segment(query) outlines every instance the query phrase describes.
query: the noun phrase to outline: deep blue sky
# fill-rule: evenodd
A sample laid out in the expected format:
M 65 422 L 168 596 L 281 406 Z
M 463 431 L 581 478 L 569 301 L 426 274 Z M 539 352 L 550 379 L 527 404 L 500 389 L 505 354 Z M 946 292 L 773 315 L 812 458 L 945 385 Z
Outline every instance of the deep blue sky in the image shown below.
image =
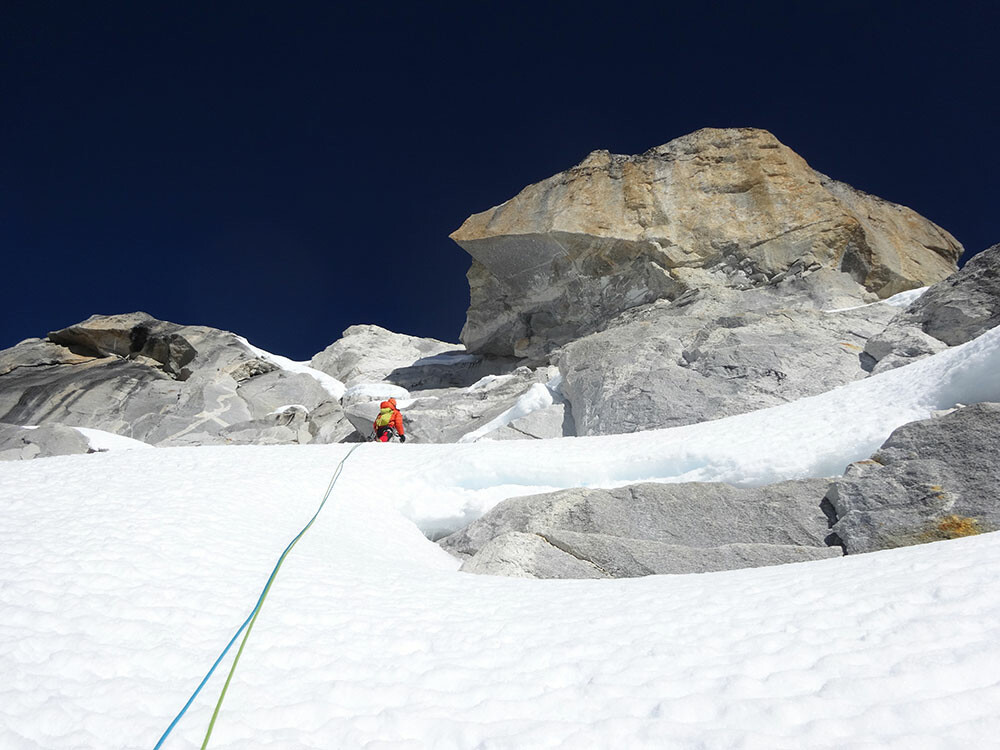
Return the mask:
M 446 237 L 470 214 L 504 201 L 529 184 L 573 165 L 596 147 L 634 154 L 704 126 L 766 127 L 821 172 L 916 210 L 951 231 L 973 253 L 1000 241 L 1000 70 L 994 4 L 839 2 L 650 3 L 462 2 L 451 3 L 217 2 L 58 2 L 5 0 L 0 6 L 0 246 L 4 297 L 0 348 L 96 314 L 143 310 L 163 319 L 232 329 L 268 350 L 304 359 L 328 345 L 353 323 L 375 323 L 400 331 L 456 341 L 467 304 L 467 255 Z

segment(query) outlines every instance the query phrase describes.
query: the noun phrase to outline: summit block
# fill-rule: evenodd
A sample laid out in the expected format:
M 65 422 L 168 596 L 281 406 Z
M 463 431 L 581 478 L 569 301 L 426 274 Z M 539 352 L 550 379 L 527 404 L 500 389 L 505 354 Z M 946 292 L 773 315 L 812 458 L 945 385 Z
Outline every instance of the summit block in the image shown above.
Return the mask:
M 742 289 L 774 285 L 819 269 L 847 275 L 859 299 L 881 298 L 939 281 L 954 272 L 963 248 L 948 232 L 909 209 L 862 192 L 811 169 L 804 159 L 763 129 L 702 129 L 639 155 L 627 156 L 596 150 L 575 167 L 528 187 L 507 202 L 468 218 L 451 236 L 474 260 L 468 275 L 472 297 L 461 339 L 470 351 L 540 358 L 558 346 L 593 331 L 622 311 L 658 300 L 674 300 L 689 290 L 720 286 Z

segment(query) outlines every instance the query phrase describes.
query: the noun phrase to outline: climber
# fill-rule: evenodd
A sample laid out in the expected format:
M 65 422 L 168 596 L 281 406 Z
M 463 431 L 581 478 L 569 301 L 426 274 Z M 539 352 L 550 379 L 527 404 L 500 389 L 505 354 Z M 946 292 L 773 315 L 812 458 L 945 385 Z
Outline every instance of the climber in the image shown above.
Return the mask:
M 405 436 L 402 415 L 396 407 L 396 401 L 393 397 L 380 403 L 380 411 L 374 422 L 373 429 L 373 439 L 382 442 L 387 442 L 394 436 L 398 436 L 400 442 L 405 442 Z

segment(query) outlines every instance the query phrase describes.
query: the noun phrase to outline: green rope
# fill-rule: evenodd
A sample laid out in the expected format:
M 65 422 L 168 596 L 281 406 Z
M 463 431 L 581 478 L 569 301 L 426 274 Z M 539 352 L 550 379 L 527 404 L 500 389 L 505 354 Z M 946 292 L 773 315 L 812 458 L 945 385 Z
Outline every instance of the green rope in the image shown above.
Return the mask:
M 337 480 L 342 472 L 345 463 L 354 451 L 361 447 L 360 444 L 353 447 L 339 463 L 333 475 L 322 500 L 315 514 L 286 548 L 280 557 L 265 587 L 239 647 L 215 708 L 200 750 L 206 750 L 223 702 L 232 679 L 251 632 L 268 594 L 280 568 L 288 554 L 299 540 L 312 525 L 325 505 Z

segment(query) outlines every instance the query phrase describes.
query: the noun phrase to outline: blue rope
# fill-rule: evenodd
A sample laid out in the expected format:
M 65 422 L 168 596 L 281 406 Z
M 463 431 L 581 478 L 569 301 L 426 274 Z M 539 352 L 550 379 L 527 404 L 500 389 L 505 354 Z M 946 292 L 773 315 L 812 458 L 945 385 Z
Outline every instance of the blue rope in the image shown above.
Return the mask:
M 159 750 L 164 742 L 191 705 L 223 659 L 260 608 L 282 562 L 289 551 L 311 526 L 325 505 L 336 482 L 342 472 L 344 464 L 354 451 L 361 447 L 361 443 L 351 448 L 338 465 L 327 488 L 322 501 L 313 516 L 288 545 L 280 556 L 265 585 L 253 609 L 225 647 L 180 711 L 175 717 L 152 750 Z

